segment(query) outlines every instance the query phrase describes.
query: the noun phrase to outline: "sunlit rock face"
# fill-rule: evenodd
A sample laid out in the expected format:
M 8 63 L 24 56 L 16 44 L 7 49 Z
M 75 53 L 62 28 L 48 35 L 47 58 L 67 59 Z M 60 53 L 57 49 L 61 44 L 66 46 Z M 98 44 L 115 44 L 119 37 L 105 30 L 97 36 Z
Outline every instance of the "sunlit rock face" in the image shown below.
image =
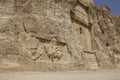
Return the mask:
M 93 0 L 0 0 L 0 70 L 11 70 L 16 71 L 20 70 L 31 71 L 53 71 L 76 70 L 83 70 L 96 69 L 119 68 L 120 66 L 120 49 L 119 51 L 120 44 L 119 38 L 120 39 L 119 33 L 120 35 L 120 30 L 119 26 L 120 17 L 115 17 L 111 16 L 109 8 L 105 6 L 99 8 L 94 5 Z

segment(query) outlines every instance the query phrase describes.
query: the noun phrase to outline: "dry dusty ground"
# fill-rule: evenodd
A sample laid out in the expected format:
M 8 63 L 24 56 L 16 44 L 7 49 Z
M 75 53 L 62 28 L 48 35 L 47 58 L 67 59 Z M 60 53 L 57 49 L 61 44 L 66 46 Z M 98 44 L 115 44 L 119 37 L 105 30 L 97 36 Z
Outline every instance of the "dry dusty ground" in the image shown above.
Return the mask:
M 110 71 L 99 71 L 83 72 L 76 72 L 78 71 L 72 72 L 17 72 L 13 73 L 15 72 L 9 73 L 0 73 L 0 80 L 120 80 L 120 70 L 114 70 Z

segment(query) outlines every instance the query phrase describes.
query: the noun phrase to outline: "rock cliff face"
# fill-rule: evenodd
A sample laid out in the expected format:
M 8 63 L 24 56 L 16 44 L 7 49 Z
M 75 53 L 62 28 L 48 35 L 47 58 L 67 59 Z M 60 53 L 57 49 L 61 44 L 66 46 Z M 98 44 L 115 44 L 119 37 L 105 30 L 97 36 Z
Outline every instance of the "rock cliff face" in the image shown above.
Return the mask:
M 96 7 L 94 4 L 93 0 L 0 0 L 0 70 L 14 70 L 18 71 L 19 70 L 42 71 L 75 70 L 79 70 L 98 69 L 119 68 L 120 66 L 120 23 L 119 25 L 120 17 L 118 16 L 111 16 L 109 8 L 105 6 L 101 7 Z

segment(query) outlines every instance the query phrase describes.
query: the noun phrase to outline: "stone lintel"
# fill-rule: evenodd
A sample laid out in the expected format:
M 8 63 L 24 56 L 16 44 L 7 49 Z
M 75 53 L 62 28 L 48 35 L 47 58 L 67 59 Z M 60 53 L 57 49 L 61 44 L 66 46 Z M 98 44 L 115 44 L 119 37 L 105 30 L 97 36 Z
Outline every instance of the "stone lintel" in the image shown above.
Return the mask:
M 36 38 L 38 39 L 42 42 L 51 42 L 52 38 L 39 37 L 37 36 Z M 57 38 L 57 44 L 59 44 L 65 46 L 68 44 L 64 41 L 58 40 Z

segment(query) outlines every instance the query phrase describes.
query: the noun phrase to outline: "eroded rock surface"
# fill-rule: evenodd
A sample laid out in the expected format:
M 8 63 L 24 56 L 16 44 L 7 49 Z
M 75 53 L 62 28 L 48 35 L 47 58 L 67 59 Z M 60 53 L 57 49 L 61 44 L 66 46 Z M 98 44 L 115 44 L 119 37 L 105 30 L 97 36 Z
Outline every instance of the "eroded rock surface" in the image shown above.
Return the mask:
M 0 69 L 3 70 L 24 70 L 29 71 L 27 70 L 34 71 L 46 71 L 69 70 L 81 70 L 96 69 L 115 68 L 119 68 L 120 66 L 120 35 L 119 37 L 120 31 L 120 23 L 119 25 L 120 17 L 118 16 L 111 16 L 109 8 L 105 6 L 101 7 L 96 7 L 93 2 L 93 0 L 0 0 Z

